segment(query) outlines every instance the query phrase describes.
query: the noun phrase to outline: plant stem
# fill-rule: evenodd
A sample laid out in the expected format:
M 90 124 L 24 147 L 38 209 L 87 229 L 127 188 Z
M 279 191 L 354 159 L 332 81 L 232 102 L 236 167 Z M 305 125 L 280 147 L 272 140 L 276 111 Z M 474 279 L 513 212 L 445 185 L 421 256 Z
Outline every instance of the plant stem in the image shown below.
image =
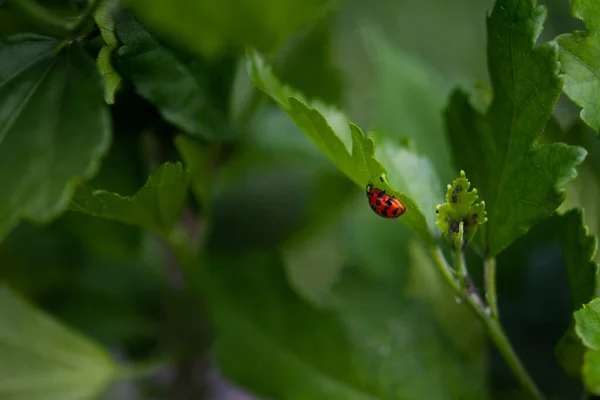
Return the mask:
M 494 319 L 498 320 L 499 316 L 497 301 L 496 282 L 496 262 L 495 258 L 484 259 L 485 288 L 486 299 L 490 309 L 491 315 Z
M 95 11 L 102 1 L 99 0 L 90 0 L 86 10 L 79 16 L 77 18 L 72 24 L 69 24 L 69 30 L 71 35 L 75 35 L 84 29 L 86 25 L 93 16 Z
M 487 313 L 479 297 L 473 292 L 467 291 L 466 296 L 464 290 L 453 276 L 450 267 L 445 258 L 440 248 L 436 246 L 430 246 L 430 252 L 434 261 L 439 270 L 458 296 L 465 296 L 467 303 L 477 316 L 484 324 L 491 338 L 504 358 L 508 366 L 524 388 L 526 388 L 535 399 L 543 400 L 544 396 L 538 388 L 525 369 L 507 337 L 498 320 Z M 458 269 L 463 268 L 464 258 L 457 256 Z

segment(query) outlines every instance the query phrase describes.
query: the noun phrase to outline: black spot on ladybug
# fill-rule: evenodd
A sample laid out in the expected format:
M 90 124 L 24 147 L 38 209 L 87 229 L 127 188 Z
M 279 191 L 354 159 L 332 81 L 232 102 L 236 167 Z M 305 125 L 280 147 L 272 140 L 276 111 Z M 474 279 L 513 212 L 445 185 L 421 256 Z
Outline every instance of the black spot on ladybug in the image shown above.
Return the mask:
M 385 213 L 386 212 L 390 210 L 390 207 L 389 206 L 385 206 L 384 209 Z
M 380 191 L 377 196 L 379 197 L 377 198 L 383 198 L 384 194 L 385 196 L 385 191 Z
M 455 220 L 450 223 L 450 231 L 453 233 L 458 233 L 459 231 L 459 222 Z
M 390 206 L 392 205 L 392 200 L 390 199 L 389 198 L 386 202 L 387 205 Z
M 393 210 L 392 213 L 393 214 L 395 215 L 398 214 L 399 210 L 398 208 L 397 208 Z
M 376 200 L 376 205 L 379 206 L 382 204 L 381 200 L 377 199 L 379 200 Z
M 371 207 L 373 210 L 376 210 L 376 206 L 372 204 Z
M 452 196 L 451 201 L 453 203 L 457 203 L 458 201 L 457 195 L 456 194 Z
M 454 190 L 455 195 L 456 194 L 461 192 L 462 191 L 462 187 L 461 185 L 457 185 Z

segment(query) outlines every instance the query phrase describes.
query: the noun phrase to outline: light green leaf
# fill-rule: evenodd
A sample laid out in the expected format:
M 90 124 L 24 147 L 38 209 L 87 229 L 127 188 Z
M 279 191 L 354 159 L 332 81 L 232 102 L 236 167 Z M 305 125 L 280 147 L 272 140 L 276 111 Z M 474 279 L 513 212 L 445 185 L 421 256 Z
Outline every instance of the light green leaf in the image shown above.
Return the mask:
M 222 129 L 224 117 L 209 102 L 207 95 L 209 83 L 206 68 L 198 57 L 183 53 L 167 46 L 164 42 L 157 39 L 132 17 L 121 19 L 116 26 L 116 33 L 121 44 L 115 52 L 115 60 L 117 68 L 124 78 L 132 82 L 138 94 L 155 105 L 165 120 L 193 136 L 209 139 L 223 132 L 215 132 L 215 129 Z
M 585 385 L 592 394 L 600 395 L 600 351 L 596 350 L 594 351 L 589 351 L 584 355 L 583 378 Z
M 311 0 L 307 1 L 289 0 L 283 3 L 277 0 L 207 0 L 203 1 L 187 0 L 130 0 L 129 2 L 141 20 L 157 31 L 165 33 L 168 37 L 181 41 L 188 47 L 208 56 L 218 56 L 228 49 L 242 49 L 246 46 L 255 47 L 262 51 L 269 51 L 281 44 L 288 36 L 322 13 L 324 6 L 332 2 L 328 0 Z
M 575 330 L 585 345 L 588 349 L 584 356 L 584 364 L 582 369 L 583 379 L 586 386 L 593 394 L 600 394 L 600 299 L 596 298 L 574 313 L 576 323 Z
M 112 64 L 112 55 L 113 51 L 118 45 L 117 39 L 114 32 L 115 28 L 115 23 L 112 15 L 113 9 L 117 3 L 116 0 L 100 0 L 101 4 L 95 10 L 93 17 L 99 29 L 105 44 L 100 50 L 97 59 L 97 67 L 104 79 L 104 97 L 107 104 L 114 104 L 116 92 L 119 90 L 121 83 L 121 77 Z
M 327 310 L 317 308 L 294 293 L 287 282 L 280 259 L 275 254 L 252 254 L 244 257 L 212 256 L 205 265 L 210 266 L 206 280 L 211 314 L 218 337 L 215 350 L 219 366 L 229 378 L 260 395 L 275 399 L 353 400 L 480 399 L 486 397 L 481 365 L 469 358 L 445 331 L 426 305 L 420 300 L 398 292 L 398 288 L 387 281 L 368 279 L 355 271 L 348 271 L 329 296 Z
M 99 168 L 101 158 L 108 149 L 111 136 L 111 127 L 107 107 L 103 100 L 101 80 L 94 63 L 76 43 L 57 51 L 58 41 L 50 38 L 31 35 L 19 35 L 0 40 L 0 179 L 2 186 L 2 195 L 0 201 L 0 239 L 22 218 L 43 222 L 49 221 L 66 209 L 75 181 L 92 177 Z
M 543 6 L 537 6 L 535 0 L 498 0 L 488 18 L 488 66 L 492 80 L 494 98 L 486 114 L 482 115 L 470 105 L 466 94 L 457 90 L 452 97 L 446 117 L 456 164 L 468 174 L 486 204 L 488 223 L 482 229 L 484 245 L 490 258 L 497 255 L 517 238 L 526 233 L 532 226 L 550 215 L 564 200 L 566 193 L 559 187 L 576 176 L 575 167 L 583 161 L 586 153 L 584 149 L 559 143 L 544 145 L 536 144 L 536 139 L 542 134 L 560 94 L 562 82 L 558 74 L 557 49 L 553 42 L 535 46 L 536 41 L 547 13 Z
M 415 160 L 402 157 L 399 152 L 402 147 L 398 144 L 389 144 L 380 151 L 391 152 L 389 159 L 394 158 L 393 170 L 387 171 L 375 156 L 375 148 L 373 139 L 366 136 L 356 125 L 349 123 L 345 116 L 337 110 L 319 103 L 306 101 L 301 94 L 280 83 L 259 55 L 255 52 L 249 52 L 248 71 L 255 85 L 275 100 L 278 104 L 308 137 L 345 175 L 363 189 L 370 182 L 394 195 L 407 207 L 407 211 L 400 219 L 406 223 L 427 242 L 431 242 L 433 238 L 430 228 L 433 227 L 433 205 L 430 194 L 436 190 L 425 184 L 417 187 L 426 189 L 421 193 L 411 192 L 407 186 L 398 186 L 399 190 L 394 189 L 390 184 L 413 182 L 415 176 L 408 174 L 421 173 L 413 168 L 402 169 L 405 162 L 415 166 Z M 425 216 L 418 206 L 432 206 L 429 228 Z M 415 197 L 424 193 L 423 197 Z
M 560 35 L 556 39 L 559 45 L 559 58 L 564 78 L 563 90 L 567 96 L 583 109 L 580 114 L 583 121 L 596 131 L 600 132 L 600 3 L 595 0 L 570 0 L 570 6 L 571 12 L 574 17 L 583 21 L 586 25 L 588 31 L 576 31 L 571 34 Z
M 104 349 L 84 337 L 62 325 L 47 315 L 33 307 L 6 286 L 0 286 L 0 398 L 15 400 L 71 400 L 94 399 L 103 391 L 114 375 L 115 366 Z
M 70 203 L 69 210 L 107 219 L 116 220 L 155 231 L 163 235 L 169 235 L 175 223 L 183 208 L 187 194 L 189 177 L 187 172 L 182 167 L 181 163 L 167 163 L 159 167 L 155 173 L 151 175 L 145 185 L 134 195 L 130 197 L 101 190 L 94 190 L 85 186 L 79 187 Z

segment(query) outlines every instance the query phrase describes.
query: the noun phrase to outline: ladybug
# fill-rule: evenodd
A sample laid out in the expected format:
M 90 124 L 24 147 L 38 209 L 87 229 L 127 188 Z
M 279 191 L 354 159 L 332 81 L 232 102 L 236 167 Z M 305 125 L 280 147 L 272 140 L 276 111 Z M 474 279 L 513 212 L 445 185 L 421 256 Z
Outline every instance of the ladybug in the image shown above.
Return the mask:
M 394 197 L 387 195 L 385 190 L 374 188 L 370 182 L 366 188 L 366 193 L 370 206 L 374 212 L 383 217 L 392 219 L 399 217 L 406 211 L 406 208 L 402 202 Z

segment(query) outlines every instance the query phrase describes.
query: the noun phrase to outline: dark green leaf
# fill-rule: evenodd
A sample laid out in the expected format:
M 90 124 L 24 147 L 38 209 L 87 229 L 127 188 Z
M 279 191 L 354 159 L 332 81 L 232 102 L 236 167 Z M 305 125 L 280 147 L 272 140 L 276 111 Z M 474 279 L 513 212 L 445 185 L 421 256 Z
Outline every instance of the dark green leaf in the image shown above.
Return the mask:
M 401 218 L 427 242 L 433 241 L 435 194 L 439 186 L 437 176 L 427 161 L 408 151 L 396 143 L 388 143 L 377 150 L 377 156 L 388 158 L 389 173 L 375 156 L 375 147 L 373 139 L 367 136 L 355 125 L 350 123 L 342 113 L 335 109 L 316 102 L 308 103 L 301 95 L 290 88 L 281 84 L 257 53 L 251 51 L 249 55 L 249 73 L 255 85 L 275 100 L 278 104 L 298 126 L 335 165 L 356 184 L 363 188 L 370 182 L 386 190 L 401 200 L 408 209 Z M 431 217 L 427 220 L 419 206 Z M 415 176 L 421 176 L 423 180 L 415 180 Z M 398 185 L 399 190 L 394 189 L 391 184 Z
M 282 3 L 277 0 L 233 0 L 219 1 L 211 0 L 205 1 L 183 0 L 148 0 L 136 1 L 130 0 L 131 4 L 140 18 L 158 31 L 163 32 L 171 38 L 179 40 L 197 51 L 209 56 L 219 55 L 231 47 L 241 49 L 246 46 L 255 47 L 262 51 L 268 51 L 281 44 L 285 38 L 321 13 L 328 0 L 311 0 L 307 1 L 291 0 Z
M 592 351 L 588 351 L 584 356 L 583 375 L 584 383 L 590 392 L 597 395 L 600 395 L 600 351 L 596 350 Z
M 79 187 L 70 203 L 70 210 L 95 216 L 119 221 L 155 231 L 163 235 L 169 235 L 177 219 L 181 212 L 186 199 L 189 179 L 188 174 L 179 163 L 166 163 L 159 168 L 148 180 L 144 186 L 134 195 L 129 197 L 101 190 L 94 190 L 85 186 Z
M 200 59 L 192 57 L 186 57 L 157 39 L 140 24 L 132 18 L 125 18 L 116 24 L 116 33 L 121 44 L 115 52 L 116 65 L 120 73 L 134 85 L 138 94 L 154 104 L 158 109 L 164 119 L 190 135 L 206 138 L 216 136 L 212 128 L 224 118 L 212 107 L 207 98 L 207 79 L 202 68 Z
M 15 400 L 67 400 L 94 399 L 102 392 L 114 375 L 115 366 L 104 349 L 69 329 L 35 308 L 5 286 L 0 286 L 0 389 L 0 398 Z
M 398 293 L 397 288 L 379 281 L 371 281 L 355 273 L 346 276 L 337 286 L 329 302 L 330 310 L 318 309 L 298 297 L 289 287 L 278 257 L 266 254 L 256 254 L 242 258 L 212 258 L 206 265 L 210 266 L 207 289 L 209 294 L 212 316 L 219 339 L 216 348 L 218 362 L 226 375 L 260 395 L 278 399 L 346 399 L 350 400 L 401 399 L 479 399 L 485 397 L 480 365 L 469 363 L 450 336 L 446 336 L 427 306 L 417 299 Z
M 109 147 L 111 130 L 108 112 L 102 97 L 102 84 L 94 63 L 77 44 L 70 45 L 57 52 L 58 42 L 54 39 L 30 35 L 19 35 L 0 41 L 0 161 L 0 180 L 3 184 L 0 202 L 0 238 L 22 218 L 45 222 L 59 215 L 67 206 L 75 181 L 92 177 L 98 169 L 100 159 Z
M 107 104 L 114 104 L 114 100 L 115 94 L 120 87 L 121 83 L 121 77 L 112 64 L 112 54 L 118 43 L 114 32 L 115 28 L 115 23 L 112 14 L 116 1 L 114 0 L 99 0 L 103 2 L 96 8 L 94 15 L 94 19 L 100 30 L 102 38 L 105 44 L 100 50 L 97 59 L 97 67 L 104 79 L 104 97 Z
M 580 116 L 585 122 L 597 132 L 600 132 L 600 59 L 599 55 L 600 41 L 600 3 L 595 0 L 570 0 L 570 6 L 571 12 L 574 17 L 583 21 L 587 27 L 588 31 L 576 31 L 571 34 L 564 34 L 557 37 L 561 67 L 564 75 L 564 85 L 563 89 L 567 96 L 582 108 Z
M 179 134 L 175 139 L 175 145 L 190 174 L 190 184 L 198 201 L 205 207 L 209 205 L 210 201 L 209 194 L 210 196 L 211 175 L 213 167 L 210 165 L 214 158 L 211 154 L 211 148 L 207 146 L 203 146 L 193 139 Z
M 583 210 L 579 209 L 573 209 L 561 216 L 560 219 L 557 233 L 562 250 L 563 256 L 565 262 L 574 311 L 578 310 L 585 304 L 598 296 L 598 263 L 594 260 L 597 248 L 597 238 L 589 234 L 587 228 L 584 224 Z
M 551 43 L 535 46 L 535 41 L 541 31 L 546 12 L 544 6 L 537 6 L 534 0 L 498 0 L 488 20 L 488 66 L 492 80 L 494 98 L 486 115 L 482 115 L 471 107 L 465 94 L 459 91 L 453 94 L 446 117 L 456 164 L 468 174 L 485 202 L 489 221 L 483 229 L 483 240 L 490 256 L 495 256 L 534 225 L 551 214 L 564 200 L 566 193 L 559 187 L 576 176 L 575 166 L 581 163 L 586 153 L 584 149 L 559 143 L 539 145 L 535 142 L 543 132 L 561 92 L 561 79 L 558 74 L 557 50 L 555 44 Z

